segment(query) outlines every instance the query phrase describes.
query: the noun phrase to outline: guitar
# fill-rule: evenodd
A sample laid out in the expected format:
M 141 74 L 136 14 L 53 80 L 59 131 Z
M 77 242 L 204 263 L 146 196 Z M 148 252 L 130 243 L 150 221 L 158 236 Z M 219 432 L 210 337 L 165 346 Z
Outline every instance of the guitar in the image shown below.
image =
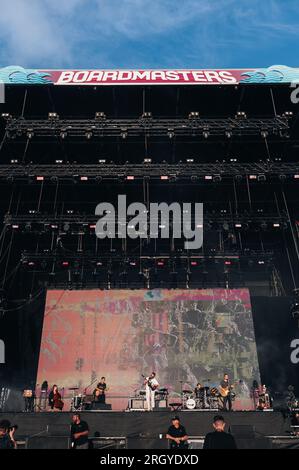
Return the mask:
M 220 384 L 219 388 L 219 392 L 221 397 L 224 398 L 228 396 L 231 392 L 235 385 L 236 385 L 240 382 L 238 381 L 237 381 L 232 384 L 231 384 L 227 387 L 223 388 Z
M 145 383 L 150 387 L 152 391 L 154 391 L 160 386 L 158 385 L 154 385 L 151 383 L 151 379 L 147 379 L 147 377 L 142 374 L 142 376 L 145 380 Z
M 108 390 L 107 386 L 106 388 L 100 388 L 96 387 L 93 393 L 96 397 L 97 397 L 101 396 L 105 394 L 105 390 L 106 391 Z

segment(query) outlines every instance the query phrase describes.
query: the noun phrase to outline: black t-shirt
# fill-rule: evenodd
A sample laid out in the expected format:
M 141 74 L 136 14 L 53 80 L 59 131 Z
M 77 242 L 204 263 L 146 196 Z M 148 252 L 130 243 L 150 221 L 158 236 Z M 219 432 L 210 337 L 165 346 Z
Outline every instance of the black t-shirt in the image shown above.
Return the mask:
M 88 424 L 84 421 L 80 421 L 80 423 L 78 424 L 72 424 L 71 429 L 71 434 L 72 442 L 74 442 L 76 448 L 76 446 L 86 444 L 88 441 L 88 435 L 86 435 L 82 436 L 77 439 L 74 439 L 74 434 L 84 432 L 89 430 Z
M 104 394 L 107 387 L 106 383 L 98 383 L 97 386 L 97 388 L 103 391 Z
M 14 447 L 13 442 L 11 440 L 10 436 L 7 434 L 0 438 L 0 449 L 13 449 Z
M 206 435 L 203 448 L 206 449 L 237 449 L 234 437 L 230 434 L 223 432 L 214 431 L 214 432 L 209 433 Z
M 172 437 L 177 438 L 186 436 L 187 434 L 184 426 L 180 425 L 177 429 L 175 426 L 171 425 L 168 430 L 167 434 L 168 434 Z

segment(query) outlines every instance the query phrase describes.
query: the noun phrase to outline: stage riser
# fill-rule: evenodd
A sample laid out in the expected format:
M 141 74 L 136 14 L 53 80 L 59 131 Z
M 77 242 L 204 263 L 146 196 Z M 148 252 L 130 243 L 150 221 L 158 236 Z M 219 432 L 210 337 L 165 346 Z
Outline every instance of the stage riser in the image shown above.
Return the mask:
M 178 413 L 160 412 L 111 412 L 85 412 L 81 413 L 82 419 L 88 422 L 90 429 L 90 436 L 93 436 L 95 432 L 99 432 L 102 437 L 122 437 L 137 438 L 142 437 L 152 439 L 159 438 L 159 434 L 165 434 L 170 424 L 170 421 L 174 414 L 179 415 L 190 436 L 203 436 L 212 429 L 212 424 L 213 416 L 217 413 L 205 412 L 182 412 Z M 52 435 L 68 435 L 69 426 L 71 422 L 71 413 L 66 413 L 0 413 L 0 419 L 8 419 L 11 423 L 19 425 L 18 436 L 31 436 L 42 431 L 46 430 L 48 425 Z M 289 428 L 289 420 L 284 418 L 283 414 L 278 412 L 234 412 L 224 414 L 227 422 L 227 428 L 231 425 L 249 425 L 254 426 L 255 431 L 260 434 L 265 436 L 270 435 L 283 436 Z

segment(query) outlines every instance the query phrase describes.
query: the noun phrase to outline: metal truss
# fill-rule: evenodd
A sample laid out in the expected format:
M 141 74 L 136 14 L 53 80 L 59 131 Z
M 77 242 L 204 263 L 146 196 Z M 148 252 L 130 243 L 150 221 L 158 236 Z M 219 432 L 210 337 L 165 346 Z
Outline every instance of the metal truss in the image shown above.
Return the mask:
M 94 234 L 96 224 L 100 217 L 93 214 L 69 214 L 53 215 L 38 213 L 28 214 L 17 215 L 7 214 L 4 217 L 4 224 L 7 229 L 16 229 L 22 232 L 43 233 L 50 231 L 55 231 L 61 234 L 69 234 L 73 235 L 89 233 Z M 204 211 L 203 226 L 203 231 L 212 231 L 219 230 L 230 231 L 236 229 L 240 231 L 245 230 L 252 230 L 285 229 L 289 229 L 289 221 L 286 213 L 282 211 L 280 214 L 274 213 L 243 213 L 238 214 L 224 213 L 220 214 Z M 118 219 L 116 210 L 115 219 L 111 219 L 111 222 L 116 224 L 115 230 L 116 236 L 118 233 Z M 121 217 L 121 224 L 128 224 L 133 217 L 127 216 L 126 221 Z M 195 222 L 193 213 L 190 218 L 192 222 Z M 170 218 L 170 229 L 173 225 L 172 221 Z
M 136 137 L 145 135 L 152 136 L 167 136 L 171 139 L 176 136 L 201 136 L 205 138 L 212 136 L 225 136 L 229 138 L 233 136 L 251 136 L 261 135 L 265 138 L 269 135 L 281 135 L 289 131 L 289 116 L 277 116 L 269 118 L 197 118 L 177 119 L 155 118 L 121 119 L 56 119 L 36 120 L 8 117 L 6 124 L 6 136 L 10 138 L 25 136 L 29 138 L 38 137 L 59 137 L 63 139 L 78 137 L 85 137 L 89 140 L 93 137 L 120 137 L 124 139 L 131 136 Z
M 252 176 L 252 179 L 262 180 L 264 176 L 269 178 L 284 177 L 294 177 L 299 175 L 299 163 L 273 162 L 239 163 L 197 163 L 181 162 L 176 164 L 160 163 L 127 164 L 121 165 L 104 163 L 90 164 L 54 164 L 48 165 L 34 164 L 24 165 L 20 164 L 0 165 L 0 179 L 8 181 L 23 180 L 30 178 L 34 181 L 38 177 L 46 178 L 52 181 L 60 180 L 82 182 L 90 181 L 99 182 L 103 179 L 121 181 L 130 177 L 142 179 L 146 177 L 153 179 L 161 179 L 162 175 L 171 181 L 180 180 L 185 178 L 195 182 L 202 178 L 205 181 L 209 181 L 209 176 L 212 181 L 219 181 L 222 179 L 228 179 L 240 177 L 248 177 Z

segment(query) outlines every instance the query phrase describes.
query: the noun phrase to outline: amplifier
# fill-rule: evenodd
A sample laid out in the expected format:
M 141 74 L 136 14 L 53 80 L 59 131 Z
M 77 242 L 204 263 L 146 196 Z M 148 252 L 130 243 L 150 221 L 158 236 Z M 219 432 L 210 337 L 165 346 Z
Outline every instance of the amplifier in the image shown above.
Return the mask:
M 141 409 L 145 409 L 146 407 L 146 403 L 144 399 L 142 398 L 131 398 L 129 401 L 129 408 L 132 409 L 136 410 Z

